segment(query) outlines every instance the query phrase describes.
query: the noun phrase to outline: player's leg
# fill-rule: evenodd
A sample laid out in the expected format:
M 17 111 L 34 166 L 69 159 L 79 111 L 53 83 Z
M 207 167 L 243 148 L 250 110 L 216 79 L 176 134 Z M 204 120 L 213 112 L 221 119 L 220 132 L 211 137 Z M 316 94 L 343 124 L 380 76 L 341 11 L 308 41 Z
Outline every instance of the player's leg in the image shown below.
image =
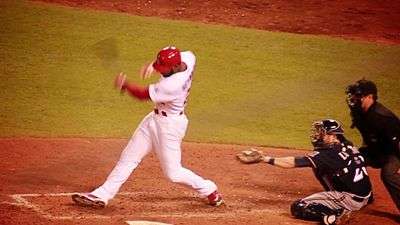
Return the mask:
M 297 218 L 305 220 L 314 221 L 323 221 L 324 217 L 324 216 L 329 215 L 341 214 L 341 211 L 336 210 L 329 207 L 323 204 L 304 201 L 303 198 L 292 203 L 291 208 L 291 212 L 294 217 Z
M 92 192 L 90 193 L 103 199 L 107 200 L 111 199 L 116 195 L 120 188 L 126 181 L 134 170 L 140 163 L 145 156 L 150 152 L 151 148 L 151 141 L 149 137 L 142 130 L 138 129 L 132 137 L 128 144 L 122 152 L 118 162 L 109 175 L 106 180 L 104 184 Z
M 147 116 L 138 127 L 125 148 L 122 152 L 120 156 L 119 160 L 107 178 L 103 185 L 102 185 L 90 193 L 77 194 L 72 196 L 73 200 L 79 204 L 84 205 L 97 207 L 100 203 L 100 207 L 104 207 L 110 199 L 114 197 L 133 171 L 139 164 L 144 157 L 150 152 L 152 147 L 151 143 L 150 134 L 147 130 L 149 120 Z
M 384 165 L 381 171 L 381 178 L 384 184 L 391 196 L 399 211 L 400 209 L 400 161 L 398 157 L 394 155 L 393 155 L 388 158 L 388 162 Z
M 205 179 L 188 169 L 183 167 L 181 163 L 181 143 L 186 131 L 188 121 L 184 115 L 179 117 L 167 118 L 158 118 L 155 132 L 157 132 L 154 145 L 156 153 L 160 161 L 161 166 L 164 173 L 172 182 L 182 184 L 190 187 L 198 192 L 201 197 L 207 197 L 217 190 L 217 186 L 214 182 Z M 222 198 L 220 202 L 215 204 L 222 204 Z M 219 194 L 216 198 L 220 198 Z
M 293 216 L 306 220 L 321 221 L 326 224 L 333 224 L 337 219 L 346 214 L 352 211 L 358 210 L 367 204 L 368 200 L 367 198 L 360 202 L 354 200 L 352 195 L 348 193 L 344 192 L 330 191 L 325 192 L 320 192 L 294 202 L 291 207 L 291 211 Z

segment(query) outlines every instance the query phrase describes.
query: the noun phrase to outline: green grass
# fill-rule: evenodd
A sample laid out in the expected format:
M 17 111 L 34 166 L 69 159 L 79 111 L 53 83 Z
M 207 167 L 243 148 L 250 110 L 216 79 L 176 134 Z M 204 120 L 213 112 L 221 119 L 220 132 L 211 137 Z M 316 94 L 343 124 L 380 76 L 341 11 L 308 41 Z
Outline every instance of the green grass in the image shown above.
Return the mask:
M 137 72 L 142 64 L 152 59 L 160 48 L 170 44 L 193 51 L 197 56 L 197 67 L 187 112 L 190 118 L 189 129 L 185 140 L 190 141 L 246 144 L 309 148 L 309 128 L 312 121 L 328 117 L 341 120 L 348 129 L 350 121 L 344 99 L 344 90 L 347 85 L 363 77 L 374 80 L 378 85 L 381 102 L 400 115 L 400 47 L 361 43 L 324 37 L 269 32 L 240 28 L 147 18 L 115 13 L 82 10 L 23 2 L 0 1 L 0 95 L 0 137 L 25 136 L 76 137 L 129 137 L 140 121 L 152 108 L 151 103 L 143 103 L 121 95 L 112 88 L 113 76 L 121 71 L 128 73 L 132 79 L 144 84 L 156 81 L 141 81 L 137 76 Z M 349 136 L 359 144 L 360 140 L 356 131 L 347 129 Z

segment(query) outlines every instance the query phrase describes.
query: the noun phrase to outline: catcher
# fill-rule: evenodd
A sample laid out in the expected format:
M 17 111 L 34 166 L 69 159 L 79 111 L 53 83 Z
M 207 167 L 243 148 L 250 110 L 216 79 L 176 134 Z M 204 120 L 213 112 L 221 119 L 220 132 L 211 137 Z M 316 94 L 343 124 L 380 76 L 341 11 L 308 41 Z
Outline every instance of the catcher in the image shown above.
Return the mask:
M 238 160 L 247 164 L 252 163 L 265 162 L 272 165 L 284 168 L 307 167 L 312 167 L 316 177 L 326 191 L 313 194 L 309 196 L 295 201 L 291 206 L 291 212 L 294 217 L 306 220 L 319 221 L 325 224 L 335 224 L 342 216 L 347 215 L 352 211 L 359 210 L 368 204 L 368 200 L 372 194 L 371 189 L 371 184 L 366 169 L 364 159 L 353 145 L 344 136 L 344 132 L 341 125 L 337 120 L 326 119 L 325 120 L 317 121 L 312 124 L 311 141 L 314 147 L 313 152 L 305 156 L 297 157 L 282 157 L 276 158 L 264 155 L 262 152 L 254 149 L 243 151 L 237 155 Z

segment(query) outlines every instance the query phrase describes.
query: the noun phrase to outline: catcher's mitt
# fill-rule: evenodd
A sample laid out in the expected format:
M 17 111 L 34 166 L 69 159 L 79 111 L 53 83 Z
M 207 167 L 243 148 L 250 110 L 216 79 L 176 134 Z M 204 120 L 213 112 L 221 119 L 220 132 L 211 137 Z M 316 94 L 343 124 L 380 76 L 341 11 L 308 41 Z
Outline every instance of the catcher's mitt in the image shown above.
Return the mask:
M 262 151 L 251 148 L 249 150 L 245 150 L 241 152 L 236 155 L 238 160 L 243 163 L 247 164 L 256 163 L 263 161 L 264 157 L 263 153 Z

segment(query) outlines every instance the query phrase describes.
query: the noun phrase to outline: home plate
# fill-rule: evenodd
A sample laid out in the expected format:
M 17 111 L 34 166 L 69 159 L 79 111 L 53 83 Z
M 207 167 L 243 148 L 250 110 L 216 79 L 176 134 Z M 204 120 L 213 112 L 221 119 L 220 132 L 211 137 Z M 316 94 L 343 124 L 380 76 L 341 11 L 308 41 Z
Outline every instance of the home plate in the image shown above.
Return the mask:
M 157 222 L 149 221 L 126 221 L 126 223 L 128 223 L 130 225 L 171 225 L 173 224 L 169 224 Z

